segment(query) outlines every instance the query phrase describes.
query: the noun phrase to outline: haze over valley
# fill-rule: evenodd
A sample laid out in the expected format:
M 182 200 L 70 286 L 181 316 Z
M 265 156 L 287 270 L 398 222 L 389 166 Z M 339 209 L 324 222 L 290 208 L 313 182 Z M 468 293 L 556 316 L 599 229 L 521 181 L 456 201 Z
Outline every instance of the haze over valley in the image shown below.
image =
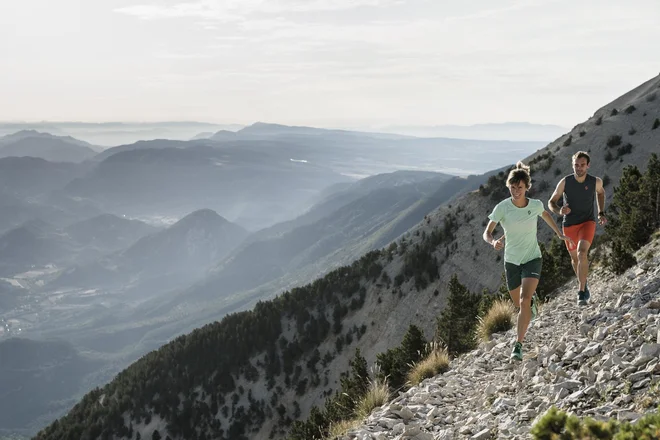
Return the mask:
M 488 173 L 544 146 L 544 142 L 431 138 L 258 123 L 235 131 L 221 130 L 189 140 L 154 139 L 108 147 L 90 144 L 57 130 L 57 135 L 29 128 L 0 137 L 0 327 L 0 339 L 7 353 L 23 353 L 9 369 L 22 372 L 11 383 L 26 383 L 45 392 L 36 406 L 19 385 L 2 402 L 2 432 L 32 433 L 63 413 L 87 390 L 102 384 L 139 357 L 186 332 L 316 278 L 394 240 L 424 218 L 428 212 L 485 182 Z M 52 369 L 53 356 L 62 360 Z

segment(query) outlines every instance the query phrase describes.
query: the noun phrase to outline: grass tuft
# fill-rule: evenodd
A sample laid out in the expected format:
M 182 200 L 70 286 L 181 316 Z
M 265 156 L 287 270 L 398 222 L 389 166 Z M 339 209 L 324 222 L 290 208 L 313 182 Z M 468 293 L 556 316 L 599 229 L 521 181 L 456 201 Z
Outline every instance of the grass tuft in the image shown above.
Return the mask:
M 438 343 L 430 343 L 428 349 L 429 354 L 422 360 L 414 365 L 411 369 L 408 375 L 408 382 L 411 386 L 415 386 L 422 382 L 423 380 L 445 372 L 449 369 L 450 358 L 446 347 Z
M 479 322 L 477 328 L 477 333 L 480 338 L 485 341 L 488 341 L 494 333 L 505 332 L 514 327 L 514 325 L 516 314 L 516 310 L 512 303 L 507 299 L 502 299 L 494 302 L 492 306 L 483 318 L 479 318 Z

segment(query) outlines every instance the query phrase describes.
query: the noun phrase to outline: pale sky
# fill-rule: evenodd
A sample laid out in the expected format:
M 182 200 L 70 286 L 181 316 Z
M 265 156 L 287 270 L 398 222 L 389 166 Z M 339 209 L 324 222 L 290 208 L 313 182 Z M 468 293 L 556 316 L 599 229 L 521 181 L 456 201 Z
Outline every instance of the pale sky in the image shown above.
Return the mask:
M 145 121 L 178 120 L 249 124 L 256 121 L 323 126 L 359 126 L 385 124 L 466 124 L 515 121 L 555 124 L 570 127 L 588 118 L 597 108 L 660 73 L 660 0 L 467 0 L 235 0 L 0 0 L 0 121 Z

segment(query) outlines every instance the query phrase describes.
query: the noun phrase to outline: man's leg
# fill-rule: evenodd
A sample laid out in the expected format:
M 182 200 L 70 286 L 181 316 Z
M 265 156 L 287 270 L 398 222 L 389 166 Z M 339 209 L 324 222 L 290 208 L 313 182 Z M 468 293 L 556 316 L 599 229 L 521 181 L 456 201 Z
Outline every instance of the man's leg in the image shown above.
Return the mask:
M 579 281 L 579 290 L 584 292 L 586 284 L 588 275 L 589 266 L 588 257 L 588 252 L 591 245 L 590 241 L 583 240 L 578 241 L 577 253 L 577 269 L 576 273 Z
M 562 226 L 562 232 L 573 240 L 573 245 L 566 241 L 565 244 L 570 256 L 572 266 L 579 284 L 578 268 L 579 262 L 577 245 L 579 241 L 578 235 L 579 229 L 579 225 L 575 225 L 571 226 Z
M 590 298 L 590 294 L 587 283 L 589 266 L 588 257 L 588 252 L 595 236 L 596 225 L 596 221 L 589 221 L 582 224 L 579 230 L 578 235 L 579 240 L 577 241 L 578 245 L 578 277 L 580 285 L 580 290 L 584 292 L 583 299 L 584 299 L 583 306 Z
M 579 283 L 578 266 L 579 261 L 578 256 L 578 252 L 577 248 L 573 250 L 569 250 L 569 254 L 571 258 L 571 263 L 575 274 L 578 279 Z

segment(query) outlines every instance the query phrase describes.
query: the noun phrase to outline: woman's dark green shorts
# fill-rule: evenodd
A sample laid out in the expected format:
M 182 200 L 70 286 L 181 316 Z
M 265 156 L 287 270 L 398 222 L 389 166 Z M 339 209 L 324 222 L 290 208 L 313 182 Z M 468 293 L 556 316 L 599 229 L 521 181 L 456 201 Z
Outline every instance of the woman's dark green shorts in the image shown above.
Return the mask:
M 533 278 L 540 279 L 542 268 L 542 258 L 538 258 L 519 265 L 516 265 L 505 261 L 505 270 L 507 286 L 508 290 L 513 290 L 520 286 L 523 278 Z

